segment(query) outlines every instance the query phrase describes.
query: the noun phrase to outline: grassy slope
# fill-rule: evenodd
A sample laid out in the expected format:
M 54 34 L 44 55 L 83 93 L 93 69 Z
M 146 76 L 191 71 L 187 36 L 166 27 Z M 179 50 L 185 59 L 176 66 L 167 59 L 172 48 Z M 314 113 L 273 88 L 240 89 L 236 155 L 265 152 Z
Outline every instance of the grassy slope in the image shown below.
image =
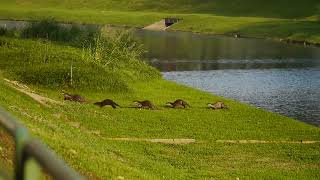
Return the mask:
M 288 2 L 284 0 L 270 0 L 266 2 L 262 0 L 217 0 L 213 1 L 209 0 L 160 0 L 156 1 L 148 0 L 86 0 L 79 1 L 75 0 L 48 0 L 44 1 L 38 0 L 18 0 L 14 2 L 6 0 L 2 1 L 7 4 L 13 4 L 19 7 L 33 7 L 37 8 L 50 7 L 60 9 L 68 8 L 69 9 L 77 9 L 111 10 L 130 11 L 144 11 L 159 12 L 192 13 L 211 14 L 227 16 L 243 16 L 287 18 L 300 18 L 314 15 L 319 12 L 319 1 L 315 0 L 304 0 L 306 1 L 292 0 L 290 3 L 290 7 L 288 7 Z
M 91 177 L 114 178 L 121 176 L 132 179 L 155 179 L 218 178 L 264 178 L 319 179 L 320 159 L 319 144 L 225 144 L 215 143 L 217 139 L 227 140 L 248 139 L 281 141 L 320 140 L 320 129 L 285 117 L 230 100 L 225 100 L 230 107 L 231 111 L 212 111 L 204 108 L 206 102 L 222 99 L 216 96 L 160 79 L 131 83 L 131 80 L 124 82 L 130 87 L 130 91 L 114 93 L 107 91 L 97 91 L 79 90 L 78 92 L 93 101 L 108 98 L 114 99 L 121 105 L 125 107 L 130 106 L 133 100 L 140 99 L 151 99 L 161 110 L 150 111 L 127 108 L 118 109 L 106 108 L 101 109 L 90 104 L 79 105 L 81 104 L 67 102 L 63 105 L 54 105 L 50 108 L 39 105 L 30 98 L 13 89 L 3 81 L 2 77 L 10 75 L 5 62 L 18 63 L 20 58 L 27 52 L 37 57 L 37 51 L 26 51 L 39 45 L 39 42 L 1 39 L 6 42 L 14 42 L 10 46 L 1 43 L 0 65 L 3 71 L 0 80 L 0 105 L 21 119 L 34 135 L 41 138 L 70 164 L 84 174 Z M 119 142 L 106 140 L 110 137 L 167 138 L 195 138 L 198 143 L 187 145 L 167 145 L 139 142 Z M 52 50 L 47 52 L 52 63 L 56 59 L 63 59 L 66 63 L 74 59 L 75 49 L 58 46 L 50 43 L 40 45 Z M 48 97 L 61 101 L 60 88 L 48 88 L 44 86 L 38 86 L 33 82 L 26 81 L 15 75 L 16 80 L 24 81 L 37 92 Z M 161 106 L 166 102 L 177 98 L 184 98 L 192 105 L 192 109 L 182 110 L 167 109 Z M 9 66 L 14 67 L 11 75 L 16 73 L 15 69 L 24 69 L 24 66 Z M 26 46 L 24 51 L 18 51 L 17 46 L 22 47 Z M 52 68 L 52 73 L 60 70 Z M 7 47 L 17 50 L 11 52 Z M 63 48 L 66 52 L 60 54 Z M 103 70 L 100 75 L 106 75 Z M 86 73 L 82 76 L 91 76 Z M 35 70 L 38 65 L 34 64 Z
M 203 108 L 205 101 L 221 99 L 189 88 L 176 85 L 162 80 L 138 85 L 134 94 L 86 94 L 86 96 L 96 100 L 111 97 L 115 99 L 122 105 L 130 104 L 132 99 L 141 98 L 149 98 L 155 101 L 158 106 L 166 101 L 179 97 L 185 98 L 195 107 L 190 110 L 177 110 L 165 109 L 157 111 L 126 109 L 97 108 L 92 105 L 81 105 L 67 102 L 64 106 L 55 106 L 48 108 L 39 105 L 29 98 L 5 85 L 1 79 L 0 102 L 6 109 L 22 119 L 33 134 L 41 138 L 70 164 L 84 174 L 112 178 L 119 176 L 134 178 L 169 178 L 173 179 L 222 177 L 227 178 L 245 177 L 266 178 L 300 178 L 319 179 L 319 144 L 252 144 L 236 145 L 215 143 L 215 139 L 249 139 L 272 140 L 320 140 L 319 129 L 287 118 L 243 105 L 235 102 L 227 101 L 233 110 L 227 111 L 211 111 Z M 199 143 L 190 145 L 166 145 L 138 142 L 118 142 L 106 140 L 107 137 L 174 138 L 196 138 Z M 60 100 L 58 93 L 42 89 L 40 92 Z M 144 88 L 143 92 L 140 88 Z
M 37 19 L 44 17 L 52 16 L 61 21 L 66 21 L 92 23 L 103 23 L 141 27 L 159 20 L 164 17 L 171 16 L 179 17 L 185 19 L 180 23 L 172 27 L 173 30 L 177 30 L 219 34 L 226 34 L 239 33 L 246 36 L 278 38 L 286 38 L 300 40 L 306 40 L 316 43 L 320 43 L 320 34 L 318 30 L 320 27 L 319 21 L 313 21 L 319 17 L 319 11 L 320 3 L 316 0 L 298 1 L 300 0 L 290 1 L 290 8 L 286 0 L 278 1 L 274 0 L 266 2 L 267 1 L 245 0 L 228 0 L 206 1 L 201 2 L 193 0 L 165 1 L 138 0 L 132 1 L 123 0 L 119 1 L 111 0 L 78 1 L 74 0 L 68 1 L 62 1 L 52 0 L 48 1 L 32 0 L 21 0 L 14 2 L 5 0 L 0 3 L 0 17 L 14 19 Z

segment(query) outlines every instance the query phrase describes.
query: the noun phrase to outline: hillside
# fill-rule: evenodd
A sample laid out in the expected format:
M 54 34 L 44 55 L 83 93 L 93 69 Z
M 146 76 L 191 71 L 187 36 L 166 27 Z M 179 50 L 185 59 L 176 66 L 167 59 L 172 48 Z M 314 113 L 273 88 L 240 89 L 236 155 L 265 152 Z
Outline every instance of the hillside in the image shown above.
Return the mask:
M 15 7 L 32 8 L 48 8 L 67 9 L 76 10 L 80 9 L 84 10 L 115 11 L 113 10 L 122 11 L 139 11 L 156 12 L 179 13 L 185 13 L 190 14 L 194 13 L 218 15 L 223 16 L 238 16 L 243 17 L 247 16 L 254 17 L 281 18 L 302 18 L 312 16 L 320 13 L 320 2 L 317 0 L 306 0 L 302 1 L 298 0 L 294 0 L 290 1 L 290 6 L 288 6 L 288 1 L 284 0 L 271 0 L 267 1 L 261 0 L 214 0 L 216 1 L 208 0 L 160 0 L 156 1 L 150 0 L 85 0 L 81 1 L 75 0 L 51 0 L 47 1 L 35 0 L 17 0 L 14 5 Z M 13 2 L 5 0 L 10 4 Z
M 71 166 L 92 179 L 150 179 L 225 178 L 229 179 L 244 178 L 259 179 L 263 178 L 320 179 L 320 158 L 319 144 L 320 138 L 320 129 L 316 127 L 279 115 L 193 89 L 163 80 L 157 71 L 135 58 L 134 54 L 116 57 L 109 60 L 114 60 L 106 65 L 89 55 L 93 52 L 63 42 L 40 39 L 24 39 L 0 37 L 0 105 L 20 119 L 34 135 L 40 138 L 61 156 Z M 81 94 L 88 99 L 88 103 L 82 104 L 63 101 L 62 90 Z M 17 89 L 21 87 L 26 90 L 59 102 L 42 105 Z M 149 99 L 157 106 L 158 110 L 140 110 L 132 107 L 132 101 Z M 188 109 L 172 109 L 164 106 L 166 102 L 174 100 L 178 98 L 185 99 L 193 107 Z M 115 100 L 123 108 L 113 109 L 109 107 L 99 108 L 91 103 L 108 98 Z M 206 108 L 206 103 L 222 99 L 231 109 L 214 111 Z M 69 64 L 75 65 L 74 84 L 70 85 Z M 6 157 L 6 142 L 0 139 L 0 157 Z M 170 144 L 173 139 L 191 139 L 191 144 Z M 4 78 L 19 81 L 19 86 L 4 80 Z M 107 56 L 98 56 L 100 60 L 106 60 L 112 53 L 108 52 Z M 113 51 L 124 55 L 125 49 Z M 113 45 L 118 48 L 121 44 L 110 43 L 105 46 Z M 110 38 L 107 42 L 113 42 Z
M 136 0 L 132 1 L 124 0 L 95 0 L 91 1 L 87 0 L 80 1 L 74 0 L 48 0 L 44 1 L 36 0 L 22 0 L 14 1 L 2 0 L 0 3 L 0 19 L 25 20 L 37 20 L 49 17 L 53 17 L 60 21 L 65 22 L 108 24 L 119 26 L 142 27 L 149 25 L 166 17 L 177 17 L 182 19 L 182 21 L 172 26 L 169 30 L 176 31 L 184 31 L 206 33 L 232 36 L 237 33 L 243 37 L 270 38 L 278 41 L 281 39 L 300 41 L 301 45 L 305 41 L 315 44 L 320 45 L 320 22 L 319 24 L 320 2 L 317 0 L 310 0 L 300 1 L 298 0 L 290 1 L 290 7 L 287 0 L 272 0 L 268 1 L 258 0 L 217 0 L 213 1 L 201 0 L 162 0 L 158 1 L 146 0 Z

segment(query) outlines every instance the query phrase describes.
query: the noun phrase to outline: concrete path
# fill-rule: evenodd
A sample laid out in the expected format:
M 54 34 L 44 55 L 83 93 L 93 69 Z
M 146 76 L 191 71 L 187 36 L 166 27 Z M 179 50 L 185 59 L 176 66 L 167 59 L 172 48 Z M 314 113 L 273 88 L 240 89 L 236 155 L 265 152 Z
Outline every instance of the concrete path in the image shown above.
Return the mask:
M 160 31 L 165 31 L 168 27 L 165 26 L 165 20 L 162 20 L 160 21 L 145 27 L 143 29 L 147 30 Z

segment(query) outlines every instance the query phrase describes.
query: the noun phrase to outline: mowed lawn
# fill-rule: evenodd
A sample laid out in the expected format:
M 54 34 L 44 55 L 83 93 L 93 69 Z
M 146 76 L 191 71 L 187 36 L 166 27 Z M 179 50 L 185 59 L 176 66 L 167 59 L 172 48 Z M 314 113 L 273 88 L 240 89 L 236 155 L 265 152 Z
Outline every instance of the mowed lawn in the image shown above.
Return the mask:
M 315 43 L 320 43 L 319 23 L 320 3 L 316 0 L 301 1 L 297 0 L 291 1 L 289 7 L 287 1 L 282 0 L 280 1 L 272 0 L 267 2 L 260 0 L 244 0 L 240 1 L 230 0 L 205 1 L 201 2 L 194 0 L 181 0 L 177 1 L 169 0 L 154 1 L 148 0 L 137 0 L 133 1 L 123 0 L 119 1 L 111 0 L 78 1 L 74 0 L 66 1 L 49 0 L 51 1 L 27 0 L 19 0 L 15 2 L 6 0 L 0 1 L 0 18 L 4 19 L 25 20 L 37 20 L 48 17 L 53 17 L 60 21 L 68 22 L 108 24 L 123 26 L 142 27 L 151 24 L 165 17 L 177 17 L 183 19 L 181 22 L 173 26 L 171 30 L 230 35 L 239 34 L 243 36 L 279 39 L 290 39 Z
M 303 144 L 299 141 L 320 141 L 320 132 L 319 128 L 278 115 L 229 100 L 225 100 L 231 109 L 214 111 L 205 108 L 205 102 L 209 102 L 223 99 L 218 97 L 189 88 L 181 86 L 162 80 L 134 85 L 135 93 L 125 94 L 79 92 L 84 96 L 94 101 L 111 98 L 125 108 L 116 109 L 96 107 L 90 103 L 82 104 L 66 102 L 62 105 L 52 105 L 48 107 L 44 107 L 25 95 L 9 87 L 7 83 L 1 80 L 0 104 L 19 118 L 30 129 L 31 133 L 40 138 L 61 156 L 73 167 L 88 177 L 99 177 L 103 179 L 116 178 L 120 176 L 131 179 L 178 179 L 197 178 L 201 179 L 210 178 L 262 178 L 319 179 L 320 159 L 320 143 L 310 144 Z M 161 139 L 184 138 L 195 139 L 195 143 L 190 144 L 172 145 L 139 141 L 116 141 L 108 138 L 126 138 Z M 150 99 L 158 106 L 159 110 L 141 110 L 130 108 L 134 99 Z M 184 98 L 191 104 L 192 108 L 184 110 L 179 110 L 162 107 L 166 101 L 174 100 L 176 98 Z M 271 143 L 261 144 L 257 143 L 249 144 L 222 143 L 216 140 L 253 140 L 272 141 Z M 61 94 L 57 91 L 38 89 L 38 93 L 57 100 L 62 101 Z

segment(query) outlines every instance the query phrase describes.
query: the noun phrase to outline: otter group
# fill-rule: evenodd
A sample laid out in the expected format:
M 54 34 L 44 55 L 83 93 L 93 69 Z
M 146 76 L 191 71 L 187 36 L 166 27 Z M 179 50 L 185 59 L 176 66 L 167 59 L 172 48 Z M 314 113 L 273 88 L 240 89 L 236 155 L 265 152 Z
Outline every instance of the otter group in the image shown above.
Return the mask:
M 152 110 L 157 109 L 156 107 L 151 101 L 147 100 L 140 101 L 137 100 L 132 102 L 134 103 L 136 108 L 145 109 L 150 109 Z M 185 101 L 181 99 L 178 99 L 173 102 L 167 102 L 166 105 L 168 107 L 177 109 L 182 108 L 191 108 L 191 106 Z M 88 101 L 83 97 L 77 94 L 75 94 L 63 93 L 64 97 L 64 100 L 66 100 L 82 103 L 84 103 Z M 115 108 L 120 107 L 117 103 L 110 99 L 105 99 L 104 101 L 98 102 L 93 103 L 93 104 L 98 106 L 102 108 L 102 107 L 106 106 L 110 106 L 115 109 Z M 218 102 L 211 103 L 207 103 L 207 108 L 215 110 L 220 109 L 230 109 L 221 101 L 216 101 Z

